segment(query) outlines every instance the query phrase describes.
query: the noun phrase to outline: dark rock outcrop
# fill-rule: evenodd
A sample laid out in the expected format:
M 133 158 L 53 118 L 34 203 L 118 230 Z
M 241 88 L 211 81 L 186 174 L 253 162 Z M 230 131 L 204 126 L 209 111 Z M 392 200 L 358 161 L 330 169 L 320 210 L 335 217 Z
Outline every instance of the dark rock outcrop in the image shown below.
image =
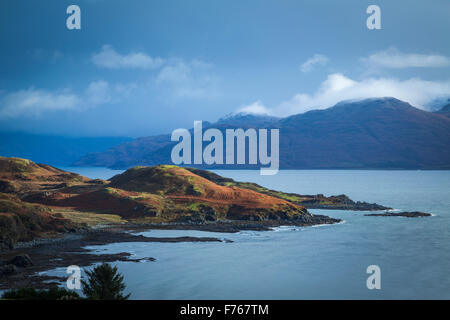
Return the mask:
M 14 266 L 24 268 L 27 267 L 32 266 L 34 265 L 31 259 L 27 254 L 22 254 L 24 255 L 19 255 L 10 260 L 8 263 L 9 264 L 16 265 Z
M 397 213 L 393 212 L 388 212 L 376 214 L 365 214 L 365 216 L 385 216 L 404 217 L 423 217 L 432 216 L 430 215 L 432 214 L 415 211 L 416 212 L 401 212 Z
M 8 276 L 16 274 L 19 272 L 17 267 L 15 265 L 11 264 L 6 264 L 8 265 L 0 266 L 0 277 L 3 276 Z

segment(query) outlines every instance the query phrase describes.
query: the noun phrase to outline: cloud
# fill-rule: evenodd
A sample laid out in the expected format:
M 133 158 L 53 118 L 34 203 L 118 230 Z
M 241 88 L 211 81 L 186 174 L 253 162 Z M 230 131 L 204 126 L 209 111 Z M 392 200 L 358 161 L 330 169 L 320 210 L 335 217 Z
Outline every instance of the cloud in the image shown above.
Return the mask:
M 32 87 L 28 89 L 11 92 L 0 91 L 0 118 L 5 119 L 23 117 L 36 117 L 51 112 L 72 110 L 77 111 L 82 111 L 102 105 L 107 105 L 119 103 L 137 94 L 146 99 L 159 98 L 171 100 L 176 99 L 209 99 L 218 96 L 217 79 L 211 71 L 213 65 L 199 60 L 187 62 L 180 60 L 172 60 L 158 72 L 156 77 L 151 78 L 150 82 L 137 83 L 112 83 L 102 80 L 91 81 L 86 88 L 75 92 L 69 89 L 49 90 Z
M 85 91 L 83 98 L 84 104 L 89 107 L 96 107 L 94 106 L 110 103 L 117 103 L 130 96 L 138 87 L 135 83 L 125 84 L 110 84 L 109 82 L 102 80 L 98 80 L 90 83 L 88 87 Z
M 23 114 L 34 115 L 34 116 L 39 115 L 43 112 L 47 111 L 64 110 L 75 108 L 76 106 L 80 104 L 80 100 L 78 96 L 66 90 L 54 93 L 44 90 L 32 88 L 26 90 L 22 90 L 7 94 L 0 100 L 0 117 L 4 117 L 13 118 Z
M 303 63 L 300 67 L 301 72 L 306 73 L 312 71 L 313 67 L 316 65 L 320 65 L 322 66 L 328 63 L 329 59 L 325 55 L 319 54 L 314 54 L 314 55 Z
M 401 52 L 395 48 L 392 47 L 386 50 L 377 52 L 371 55 L 367 58 L 364 58 L 363 61 L 367 62 L 369 65 L 386 68 L 398 69 L 415 67 L 416 68 L 422 68 L 429 67 L 427 68 L 440 67 L 446 67 L 450 66 L 450 58 L 442 55 L 432 54 L 426 54 L 404 53 Z
M 95 81 L 90 83 L 90 84 L 86 90 L 86 95 L 87 99 L 86 100 L 93 105 L 97 105 L 106 103 L 111 102 L 112 98 L 112 95 L 110 85 L 108 82 L 101 80 L 97 81 Z
M 343 100 L 360 99 L 391 96 L 403 100 L 419 108 L 426 109 L 426 105 L 438 97 L 444 97 L 450 95 L 450 81 L 428 81 L 417 78 L 413 78 L 405 80 L 400 80 L 392 78 L 367 78 L 359 81 L 351 79 L 339 73 L 329 75 L 326 79 L 313 94 L 300 93 L 288 100 L 269 110 L 269 113 L 279 116 L 285 116 L 304 112 L 315 109 L 325 109 Z
M 212 98 L 218 95 L 217 84 L 218 80 L 211 70 L 214 67 L 210 64 L 199 60 L 194 60 L 190 62 L 186 62 L 178 59 L 172 61 L 162 68 L 156 78 L 156 84 L 165 91 L 171 98 L 176 99 L 184 98 L 197 99 Z
M 238 112 L 253 114 L 260 115 L 271 115 L 271 110 L 266 107 L 259 101 L 256 101 L 249 105 L 247 105 L 238 110 Z
M 5 93 L 0 97 L 0 118 L 16 118 L 22 116 L 39 116 L 47 112 L 70 110 L 83 110 L 109 103 L 116 103 L 121 101 L 125 97 L 129 96 L 135 87 L 134 83 L 126 85 L 120 84 L 112 85 L 105 80 L 92 81 L 82 93 L 75 93 L 68 89 L 53 91 L 38 89 L 32 87 L 26 90 L 20 90 L 15 92 Z
M 153 58 L 144 53 L 140 52 L 134 52 L 124 55 L 122 55 L 115 51 L 113 47 L 109 45 L 104 45 L 101 50 L 101 51 L 92 55 L 92 60 L 94 64 L 100 67 L 111 69 L 122 69 L 126 68 L 143 69 L 152 69 L 159 68 L 164 62 L 164 60 L 158 57 L 157 58 Z

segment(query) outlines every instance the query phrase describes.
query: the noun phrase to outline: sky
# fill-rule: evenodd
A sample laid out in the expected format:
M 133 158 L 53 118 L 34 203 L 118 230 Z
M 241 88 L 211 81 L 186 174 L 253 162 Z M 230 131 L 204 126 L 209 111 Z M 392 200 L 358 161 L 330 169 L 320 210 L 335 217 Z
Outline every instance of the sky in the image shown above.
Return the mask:
M 138 137 L 170 132 L 176 128 L 191 128 L 194 120 L 214 121 L 230 113 L 240 112 L 263 113 L 281 117 L 329 107 L 342 100 L 382 96 L 393 96 L 425 110 L 437 99 L 445 99 L 450 96 L 450 1 L 444 0 L 423 1 L 413 0 L 396 1 L 370 0 L 248 0 L 244 1 L 230 0 L 141 0 L 47 0 L 43 1 L 1 0 L 0 8 L 0 131 L 79 136 L 119 136 Z M 81 30 L 69 30 L 66 26 L 67 6 L 77 4 L 81 10 Z M 369 30 L 366 25 L 368 5 L 378 5 L 381 10 L 381 30 Z

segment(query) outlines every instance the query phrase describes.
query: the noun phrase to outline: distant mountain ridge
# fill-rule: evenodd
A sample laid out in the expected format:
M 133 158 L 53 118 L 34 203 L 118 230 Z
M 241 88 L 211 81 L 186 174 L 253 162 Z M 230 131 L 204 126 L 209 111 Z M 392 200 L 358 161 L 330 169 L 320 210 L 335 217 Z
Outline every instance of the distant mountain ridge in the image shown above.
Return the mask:
M 240 125 L 243 127 L 249 124 L 253 126 L 260 126 L 265 127 L 273 125 L 277 123 L 281 118 L 271 116 L 267 115 L 258 115 L 247 113 L 240 112 L 242 113 L 238 113 L 230 114 L 218 120 L 214 125 L 223 125 L 230 124 L 236 127 Z
M 450 103 L 446 105 L 439 110 L 437 111 L 435 111 L 435 113 L 444 115 L 448 117 L 450 117 Z
M 0 155 L 8 157 L 20 157 L 30 159 L 38 163 L 46 163 L 59 166 L 69 166 L 76 161 L 88 153 L 103 151 L 122 143 L 133 139 L 125 137 L 70 137 L 11 132 L 0 132 Z
M 204 122 L 203 129 L 213 127 L 223 131 L 228 128 L 280 128 L 280 169 L 450 169 L 450 119 L 438 113 L 429 112 L 418 109 L 405 102 L 394 98 L 387 97 L 369 99 L 358 101 L 343 101 L 328 109 L 311 111 L 283 118 L 242 114 L 226 117 L 213 124 Z M 104 152 L 88 154 L 74 164 L 80 166 L 104 166 L 114 168 L 126 168 L 139 165 L 171 164 L 170 153 L 175 143 L 170 141 L 170 134 L 136 139 L 111 148 Z M 205 168 L 256 168 L 256 166 L 201 166 Z

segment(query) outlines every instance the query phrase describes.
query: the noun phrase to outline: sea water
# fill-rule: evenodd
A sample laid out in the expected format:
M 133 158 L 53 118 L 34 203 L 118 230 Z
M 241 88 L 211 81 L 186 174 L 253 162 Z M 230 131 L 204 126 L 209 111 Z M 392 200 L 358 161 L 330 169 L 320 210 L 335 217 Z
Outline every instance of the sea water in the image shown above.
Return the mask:
M 99 253 L 131 252 L 133 258 L 154 257 L 156 262 L 120 262 L 116 263 L 125 280 L 132 299 L 450 299 L 450 171 L 375 171 L 353 170 L 284 170 L 273 176 L 261 176 L 258 171 L 221 170 L 216 173 L 241 181 L 251 181 L 272 189 L 303 194 L 323 194 L 328 195 L 346 194 L 354 200 L 374 202 L 403 211 L 420 211 L 432 213 L 433 217 L 417 218 L 395 217 L 375 217 L 363 216 L 368 212 L 359 212 L 339 210 L 310 210 L 310 212 L 343 219 L 345 223 L 312 227 L 282 227 L 266 232 L 245 231 L 234 234 L 176 230 L 152 230 L 141 234 L 154 237 L 205 236 L 232 240 L 232 243 L 221 242 L 177 243 L 117 243 L 89 248 Z M 369 265 L 378 265 L 381 271 L 381 289 L 367 289 L 366 281 L 369 276 L 366 272 Z M 91 178 L 104 178 L 117 173 L 98 168 L 91 171 Z M 65 269 L 57 269 L 47 273 L 65 275 Z

